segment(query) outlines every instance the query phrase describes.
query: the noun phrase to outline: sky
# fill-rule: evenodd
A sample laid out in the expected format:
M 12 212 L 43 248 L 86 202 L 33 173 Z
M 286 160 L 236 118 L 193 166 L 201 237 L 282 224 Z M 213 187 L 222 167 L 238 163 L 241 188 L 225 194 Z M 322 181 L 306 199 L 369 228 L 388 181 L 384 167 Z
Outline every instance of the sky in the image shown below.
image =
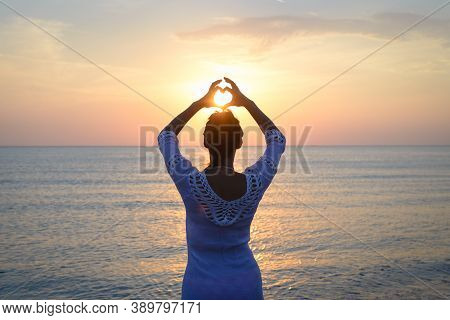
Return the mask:
M 392 1 L 326 1 L 260 0 L 215 2 L 211 1 L 185 1 L 99 0 L 95 1 L 49 0 L 36 1 L 2 0 L 100 67 L 116 77 L 115 79 L 79 56 L 0 3 L 0 146 L 60 146 L 103 145 L 132 146 L 140 144 L 140 127 L 147 126 L 162 129 L 169 121 L 205 93 L 211 82 L 224 76 L 231 77 L 254 102 L 286 132 L 288 144 L 297 145 L 304 126 L 311 126 L 312 130 L 306 142 L 312 145 L 450 145 L 450 5 L 439 12 L 328 85 L 323 85 L 378 48 L 421 18 L 443 4 L 446 0 L 410 1 L 402 0 Z M 200 142 L 201 129 L 212 109 L 200 111 L 189 123 L 198 134 L 195 139 L 183 136 L 183 143 L 194 145 Z M 246 110 L 239 108 L 233 110 L 241 121 L 243 127 L 255 126 Z M 245 140 L 247 145 L 258 144 L 257 138 Z M 290 107 L 308 96 L 306 100 L 286 112 Z

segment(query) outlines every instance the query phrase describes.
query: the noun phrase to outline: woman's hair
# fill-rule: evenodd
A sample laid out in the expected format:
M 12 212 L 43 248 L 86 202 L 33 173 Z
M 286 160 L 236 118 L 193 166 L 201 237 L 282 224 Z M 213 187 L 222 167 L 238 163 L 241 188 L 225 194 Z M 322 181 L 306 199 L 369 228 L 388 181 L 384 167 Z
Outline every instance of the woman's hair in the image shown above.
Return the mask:
M 213 113 L 209 118 L 204 131 L 204 146 L 210 149 L 212 148 L 220 152 L 229 152 L 240 148 L 242 144 L 243 131 L 238 120 L 230 110 L 225 110 L 225 111 Z

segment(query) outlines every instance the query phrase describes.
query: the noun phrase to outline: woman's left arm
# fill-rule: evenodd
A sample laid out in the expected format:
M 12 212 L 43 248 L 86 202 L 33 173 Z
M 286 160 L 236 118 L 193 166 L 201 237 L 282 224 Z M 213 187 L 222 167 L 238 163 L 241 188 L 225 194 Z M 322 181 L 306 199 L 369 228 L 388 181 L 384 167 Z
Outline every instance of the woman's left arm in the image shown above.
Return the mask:
M 221 90 L 221 88 L 216 86 L 222 81 L 218 80 L 213 82 L 210 87 L 207 94 L 199 100 L 191 104 L 186 110 L 181 113 L 170 122 L 162 131 L 171 131 L 178 135 L 183 128 L 190 119 L 201 109 L 205 107 L 209 107 L 214 106 L 214 95 L 217 90 Z
M 186 179 L 194 168 L 189 160 L 182 156 L 179 148 L 177 136 L 186 124 L 198 111 L 204 107 L 210 107 L 214 106 L 214 100 L 213 102 L 215 92 L 221 89 L 217 86 L 221 81 L 220 79 L 212 84 L 207 94 L 201 99 L 195 102 L 178 116 L 171 121 L 160 133 L 158 137 L 158 144 L 169 174 L 179 189 L 182 190 L 188 181 Z

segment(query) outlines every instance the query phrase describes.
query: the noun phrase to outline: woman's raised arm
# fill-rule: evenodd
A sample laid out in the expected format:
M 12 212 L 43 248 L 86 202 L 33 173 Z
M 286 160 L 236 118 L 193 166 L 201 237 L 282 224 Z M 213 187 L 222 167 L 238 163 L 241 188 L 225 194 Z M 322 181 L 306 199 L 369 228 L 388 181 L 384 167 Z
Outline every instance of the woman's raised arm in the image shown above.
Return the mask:
M 253 101 L 248 98 L 242 93 L 238 87 L 232 80 L 228 78 L 224 78 L 226 82 L 231 85 L 231 89 L 227 88 L 223 90 L 228 91 L 233 95 L 232 101 L 225 106 L 240 106 L 246 108 L 257 123 L 264 134 L 268 130 L 274 129 L 279 131 L 271 119 L 266 116 Z
M 259 176 L 263 190 L 267 189 L 275 175 L 282 155 L 285 150 L 286 141 L 284 136 L 281 132 L 267 116 L 259 109 L 255 103 L 246 97 L 232 80 L 225 78 L 226 81 L 231 85 L 231 89 L 227 88 L 225 90 L 230 92 L 233 96 L 232 101 L 225 106 L 241 106 L 246 108 L 255 120 L 264 134 L 267 146 L 263 156 L 255 163 L 246 169 L 245 171 Z
M 189 120 L 201 109 L 205 107 L 210 107 L 214 106 L 214 96 L 217 90 L 221 90 L 221 88 L 216 86 L 222 81 L 218 80 L 213 82 L 210 87 L 206 95 L 199 100 L 191 104 L 186 110 L 181 113 L 170 122 L 162 131 L 173 131 L 177 136 L 184 127 Z

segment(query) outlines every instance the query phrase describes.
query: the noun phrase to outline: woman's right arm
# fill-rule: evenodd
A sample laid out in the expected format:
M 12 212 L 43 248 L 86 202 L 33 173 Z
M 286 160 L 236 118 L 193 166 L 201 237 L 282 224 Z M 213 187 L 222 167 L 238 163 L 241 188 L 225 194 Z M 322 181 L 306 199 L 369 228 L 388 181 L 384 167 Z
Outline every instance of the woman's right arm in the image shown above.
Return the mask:
M 266 116 L 263 111 L 259 109 L 259 108 L 253 101 L 248 98 L 243 94 L 235 83 L 231 79 L 224 77 L 225 81 L 231 85 L 231 90 L 226 88 L 225 90 L 230 92 L 233 96 L 232 101 L 225 106 L 240 106 L 245 107 L 250 114 L 258 124 L 263 133 L 267 133 L 265 131 L 274 129 L 279 131 L 271 119 Z
M 253 165 L 246 169 L 246 171 L 258 174 L 260 177 L 263 190 L 265 190 L 270 184 L 277 171 L 281 156 L 285 149 L 286 140 L 284 136 L 281 132 L 267 116 L 257 107 L 255 103 L 242 94 L 236 84 L 231 80 L 225 77 L 225 80 L 233 87 L 227 91 L 231 92 L 233 96 L 232 101 L 226 106 L 241 106 L 246 108 L 258 124 L 263 133 L 264 133 L 267 146 L 263 156 Z

